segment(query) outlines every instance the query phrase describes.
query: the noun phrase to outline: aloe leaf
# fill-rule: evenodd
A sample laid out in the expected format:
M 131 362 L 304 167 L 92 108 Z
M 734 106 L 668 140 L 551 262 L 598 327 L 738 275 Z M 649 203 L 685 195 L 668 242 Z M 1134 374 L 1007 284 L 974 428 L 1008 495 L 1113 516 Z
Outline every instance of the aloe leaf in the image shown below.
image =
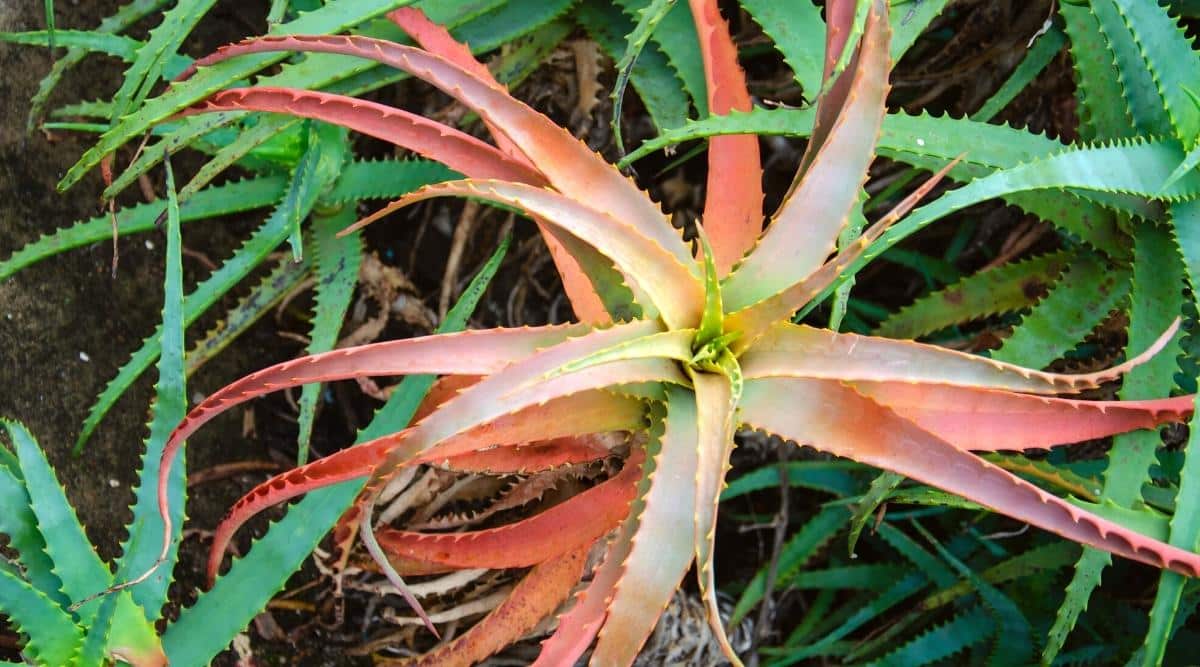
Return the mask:
M 795 461 L 785 465 L 789 486 L 823 492 L 838 496 L 846 496 L 856 493 L 861 485 L 856 479 L 853 473 L 863 467 L 847 461 Z M 780 484 L 779 470 L 775 465 L 754 470 L 729 482 L 721 495 L 721 501 L 725 502 L 747 494 L 776 487 Z
M 883 471 L 873 479 L 866 493 L 859 500 L 854 507 L 850 521 L 850 528 L 847 542 L 848 552 L 851 557 L 855 557 L 855 549 L 859 538 L 868 520 L 872 518 L 879 507 L 906 478 L 902 475 L 887 471 Z
M 83 640 L 83 632 L 72 620 L 70 616 L 51 599 L 25 581 L 6 570 L 0 570 L 0 609 L 13 625 L 15 630 L 28 638 L 23 652 L 31 659 L 47 665 L 70 665 Z
M 690 100 L 679 79 L 656 44 L 646 44 L 633 66 L 630 75 L 630 82 L 639 95 L 659 131 L 680 126 L 688 119 L 690 110 Z M 579 5 L 577 12 L 578 20 L 588 33 L 611 58 L 619 59 L 624 52 L 624 38 L 633 31 L 634 27 L 631 20 L 622 13 L 620 9 L 608 3 L 595 0 L 586 0 Z
M 1136 130 L 1128 109 L 1123 101 L 1121 84 L 1110 45 L 1100 29 L 1096 18 L 1089 6 L 1060 3 L 1059 11 L 1064 20 L 1076 81 L 1076 96 L 1081 138 L 1088 141 L 1136 136 Z
M 623 155 L 625 151 L 621 128 L 621 124 L 624 93 L 635 63 L 656 29 L 673 7 L 677 0 L 650 0 L 645 6 L 637 10 L 636 23 L 632 31 L 625 36 L 625 46 L 624 51 L 616 63 L 617 77 L 611 96 L 613 103 L 613 117 L 611 122 L 614 138 L 618 151 Z
M 1037 77 L 1054 58 L 1066 43 L 1065 34 L 1056 28 L 1052 28 L 1043 34 L 1039 35 L 1021 62 L 995 93 L 977 111 L 970 115 L 970 120 L 987 121 L 996 115 Z
M 1180 473 L 1180 484 L 1175 511 L 1170 521 L 1169 544 L 1190 550 L 1196 550 L 1200 542 L 1200 494 L 1195 485 L 1200 484 L 1200 455 L 1194 455 L 1200 447 L 1200 419 L 1194 416 L 1189 424 L 1189 449 L 1185 449 L 1183 467 Z M 1143 646 L 1143 665 L 1161 664 L 1168 642 L 1177 625 L 1176 616 L 1186 579 L 1165 571 L 1160 576 L 1159 586 L 1150 613 L 1150 627 Z M 1178 244 L 1182 248 L 1187 278 L 1194 291 L 1200 277 L 1200 264 L 1196 263 L 1198 248 L 1193 230 L 1200 219 L 1200 206 L 1189 203 L 1171 207 L 1170 212 Z
M 1149 224 L 1137 226 L 1134 239 L 1134 260 L 1128 350 L 1137 350 L 1167 327 L 1183 309 L 1184 266 L 1175 250 L 1173 240 L 1167 231 Z M 1131 507 L 1140 497 L 1140 491 L 1161 440 L 1157 431 L 1143 430 L 1116 436 L 1110 451 L 1100 503 L 1110 502 L 1122 507 Z M 1102 570 L 1112 561 L 1109 553 L 1087 548 L 1078 563 L 1042 654 L 1043 662 L 1053 662 L 1099 582 Z M 1119 396 L 1125 400 L 1163 397 L 1174 387 L 1174 375 L 1177 368 L 1178 338 L 1163 353 L 1126 374 Z
M 849 513 L 845 508 L 833 506 L 823 509 L 807 521 L 781 548 L 776 570 L 777 578 L 781 581 L 790 577 L 816 556 L 817 552 L 839 532 L 849 518 Z M 762 601 L 765 590 L 767 570 L 765 566 L 755 573 L 740 596 L 730 617 L 729 625 L 735 625 Z
M 953 616 L 949 621 L 936 625 L 887 654 L 868 664 L 881 666 L 904 665 L 915 666 L 933 664 L 952 657 L 961 652 L 992 637 L 996 630 L 989 615 L 981 605 L 975 605 Z
M 17 551 L 19 561 L 24 571 L 24 577 L 36 588 L 65 610 L 71 601 L 62 593 L 62 583 L 53 570 L 54 565 L 45 551 L 46 545 L 37 525 L 37 520 L 31 508 L 30 499 L 19 476 L 19 470 L 6 469 L 0 470 L 0 507 L 5 508 L 0 514 L 0 533 L 7 536 L 9 546 Z
M 812 590 L 855 590 L 880 591 L 885 590 L 904 574 L 905 567 L 891 564 L 867 564 L 869 565 L 840 566 L 817 570 L 803 570 L 795 572 L 793 576 L 777 583 L 791 589 Z
M 187 85 L 173 86 L 160 96 L 149 100 L 137 110 L 121 119 L 116 125 L 102 136 L 97 144 L 86 152 L 58 184 L 61 191 L 68 188 L 99 163 L 102 158 L 171 115 L 221 89 L 263 68 L 286 58 L 286 53 L 266 53 L 252 55 L 206 68 L 187 81 Z M 365 0 L 361 2 L 337 0 L 313 11 L 302 14 L 295 20 L 275 26 L 270 34 L 330 34 L 340 32 L 409 3 L 404 0 Z
M 793 664 L 809 658 L 828 655 L 839 649 L 838 642 L 856 630 L 871 622 L 909 598 L 928 584 L 928 579 L 919 572 L 910 572 L 880 594 L 861 606 L 839 626 L 817 641 L 801 648 L 788 649 L 785 659 L 770 662 L 771 665 L 780 667 Z
M 357 280 L 362 256 L 361 233 L 357 231 L 341 237 L 336 234 L 356 220 L 356 211 L 351 207 L 345 207 L 331 215 L 314 215 L 313 223 L 315 247 L 315 305 L 307 354 L 316 354 L 333 349 L 350 303 Z M 316 408 L 322 385 L 313 383 L 303 386 L 299 401 L 298 466 L 306 462 Z
M 86 53 L 102 53 L 128 61 L 132 59 L 141 43 L 129 37 L 92 31 L 70 30 L 58 30 L 52 34 L 57 45 L 79 50 Z M 25 32 L 0 32 L 0 42 L 42 46 L 48 44 L 52 35 L 51 31 L 27 31 Z
M 103 599 L 96 616 L 87 628 L 74 663 L 80 667 L 87 667 L 106 664 L 106 650 L 109 644 L 113 620 L 119 597 L 115 595 L 109 595 Z
M 1032 630 L 1028 621 L 1014 602 L 958 559 L 919 524 L 914 522 L 914 526 L 934 547 L 944 561 L 949 563 L 956 572 L 970 582 L 979 594 L 983 605 L 996 622 L 996 637 L 988 665 L 1026 664 L 1032 656 L 1033 645 Z
M 826 27 L 819 10 L 810 0 L 798 0 L 794 2 L 776 2 L 772 0 L 741 0 L 740 5 L 771 39 L 773 47 L 779 52 L 792 71 L 807 97 L 813 100 L 820 88 L 824 65 L 824 51 Z
M 199 21 L 214 4 L 216 0 L 181 0 L 163 14 L 160 24 L 150 31 L 149 38 L 139 50 L 132 64 L 124 73 L 122 86 L 113 97 L 113 122 L 117 122 L 127 111 L 140 105 L 161 77 L 167 58 L 178 50 L 183 41 Z
M 186 370 L 189 375 L 215 356 L 249 328 L 288 294 L 309 274 L 312 267 L 311 258 L 298 263 L 285 258 L 279 261 L 274 268 L 233 307 L 226 312 L 221 322 L 196 342 L 186 355 Z
M 63 75 L 86 57 L 89 51 L 73 48 L 67 51 L 62 57 L 55 61 L 49 73 L 40 81 L 38 90 L 32 98 L 30 111 L 27 120 L 27 131 L 32 132 L 40 118 L 46 102 Z M 122 31 L 165 4 L 167 0 L 135 0 L 121 7 L 113 14 L 103 19 L 92 32 L 97 33 L 114 34 Z
M 1047 288 L 1053 286 L 1066 267 L 1074 264 L 1075 253 L 1060 251 L 976 272 L 945 288 L 926 295 L 897 311 L 881 323 L 876 331 L 878 335 L 895 338 L 917 338 L 954 325 L 1026 308 L 1038 302 Z
M 1171 122 L 1158 91 L 1153 72 L 1148 69 L 1138 37 L 1129 29 L 1122 16 L 1123 10 L 1113 0 L 1096 0 L 1090 3 L 1092 11 L 1115 59 L 1124 100 L 1139 134 L 1143 136 L 1165 136 L 1171 133 Z
M 1133 78 L 1132 69 L 1140 70 L 1139 81 L 1149 77 L 1157 93 L 1156 97 L 1144 100 L 1148 108 L 1156 108 L 1160 114 L 1165 111 L 1175 136 L 1190 152 L 1200 140 L 1200 109 L 1192 96 L 1200 92 L 1200 59 L 1178 21 L 1156 2 L 1140 3 L 1127 3 L 1110 0 L 1092 0 L 1092 8 L 1106 34 L 1115 41 L 1122 77 Z M 1121 32 L 1116 23 L 1120 20 L 1140 55 L 1140 62 L 1125 55 L 1126 36 L 1114 37 Z M 1157 123 L 1151 130 L 1162 132 Z
M 270 206 L 282 197 L 286 184 L 283 176 L 265 176 L 254 179 L 223 184 L 198 193 L 189 201 L 181 205 L 181 222 L 189 222 Z M 74 224 L 28 244 L 0 263 L 0 280 L 6 279 L 21 269 L 69 249 L 108 239 L 112 233 L 110 216 L 104 215 Z M 124 235 L 147 231 L 155 228 L 155 222 L 163 208 L 162 202 L 151 202 L 116 212 L 119 234 Z
M 163 637 L 164 646 L 173 666 L 205 665 L 241 631 L 301 564 L 357 496 L 365 482 L 357 480 L 314 491 L 290 508 L 285 518 L 272 526 L 244 557 L 235 561 L 228 572 L 192 606 L 181 611 L 179 619 L 170 625 Z M 359 435 L 356 442 L 361 443 L 404 428 L 434 380 L 431 376 L 407 376 L 372 421 Z M 508 244 L 504 243 L 472 281 L 438 328 L 439 333 L 462 330 L 498 268 Z
M 663 18 L 659 28 L 653 33 L 652 40 L 664 55 L 690 97 L 699 117 L 706 117 L 709 112 L 707 101 L 704 67 L 692 13 L 687 2 L 676 2 Z M 642 3 L 631 0 L 621 0 L 621 5 L 626 14 Z
M 163 448 L 173 429 L 186 415 L 187 407 L 184 356 L 184 309 L 180 215 L 173 174 L 168 161 L 166 173 L 167 215 L 164 297 L 158 347 L 161 351 L 151 420 L 143 454 L 128 536 L 121 546 L 122 557 L 118 560 L 117 578 L 125 581 L 153 567 L 158 557 L 164 528 L 158 510 L 157 483 Z M 127 589 L 134 599 L 144 610 L 149 620 L 156 620 L 166 599 L 182 529 L 186 489 L 185 466 L 178 462 L 173 468 L 167 490 L 176 535 L 172 539 L 172 549 L 158 576 L 153 576 Z
M 1001 584 L 1021 578 L 1065 567 L 1076 561 L 1080 553 L 1080 547 L 1072 542 L 1057 540 L 1041 546 L 1035 547 L 987 568 L 977 574 L 985 581 L 993 585 Z M 968 593 L 974 588 L 971 580 L 965 580 L 932 594 L 918 604 L 921 611 L 937 609 Z
M 1011 336 L 1004 340 L 1000 348 L 992 352 L 992 358 L 1033 368 L 1043 368 L 1075 348 L 1082 339 L 1108 317 L 1128 295 L 1130 284 L 1129 271 L 1123 267 L 1114 267 L 1110 262 L 1091 253 L 1082 253 L 1077 255 L 1054 287 L 1022 320 Z

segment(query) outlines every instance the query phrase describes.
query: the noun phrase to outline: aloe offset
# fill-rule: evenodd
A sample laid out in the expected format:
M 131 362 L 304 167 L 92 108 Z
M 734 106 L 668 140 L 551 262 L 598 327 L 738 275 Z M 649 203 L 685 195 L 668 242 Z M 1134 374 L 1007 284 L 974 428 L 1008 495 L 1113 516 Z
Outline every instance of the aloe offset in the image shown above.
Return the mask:
M 890 62 L 885 2 L 873 2 L 866 17 L 861 44 L 849 42 L 849 4 L 831 7 L 825 66 L 827 80 L 845 47 L 854 51 L 849 66 L 818 102 L 813 137 L 795 186 L 760 238 L 759 197 L 710 186 L 698 259 L 658 208 L 627 179 L 560 128 L 515 100 L 419 14 L 405 10 L 391 16 L 429 51 L 368 38 L 282 37 L 249 41 L 197 62 L 201 66 L 248 53 L 297 50 L 356 55 L 396 67 L 434 84 L 480 114 L 498 141 L 494 149 L 441 127 L 443 140 L 428 142 L 429 122 L 354 100 L 300 91 L 240 89 L 216 94 L 193 111 L 256 109 L 295 113 L 379 133 L 462 171 L 469 179 L 424 188 L 365 220 L 432 197 L 466 196 L 520 209 L 540 223 L 583 324 L 454 334 L 376 344 L 298 359 L 257 372 L 211 395 L 180 424 L 163 455 L 167 463 L 188 435 L 221 411 L 270 391 L 317 381 L 395 374 L 429 373 L 465 379 L 445 380 L 413 427 L 288 472 L 250 492 L 219 530 L 209 574 L 215 574 L 228 537 L 254 510 L 344 479 L 367 479 L 357 515 L 369 549 L 402 592 L 401 573 L 485 566 L 556 568 L 553 576 L 528 579 L 502 609 L 432 657 L 469 661 L 481 658 L 528 627 L 510 617 L 512 608 L 536 608 L 548 614 L 571 587 L 583 551 L 614 527 L 618 529 L 588 587 L 544 646 L 539 664 L 571 664 L 598 636 L 593 663 L 629 664 L 693 560 L 715 632 L 722 637 L 712 578 L 712 544 L 717 502 L 737 426 L 758 428 L 930 484 L 1073 540 L 1190 576 L 1200 573 L 1200 556 L 1159 542 L 1052 496 L 970 452 L 1037 448 L 1181 420 L 1190 413 L 1194 398 L 1115 402 L 1053 398 L 1113 379 L 1150 357 L 1175 334 L 1172 326 L 1145 353 L 1114 369 L 1080 376 L 1045 373 L 915 343 L 843 334 L 790 324 L 791 315 L 822 293 L 932 186 L 933 180 L 827 261 L 856 202 L 882 120 Z M 631 443 L 625 472 L 543 515 L 490 531 L 444 535 L 373 531 L 371 507 L 383 484 L 401 467 L 430 461 L 462 469 L 524 470 L 528 444 L 553 440 L 547 462 L 586 460 L 606 453 L 591 435 L 613 431 L 646 433 Z M 712 108 L 739 109 L 745 85 L 714 2 L 692 0 Z M 710 146 L 710 171 L 759 174 L 757 146 L 734 140 Z M 562 530 L 561 513 L 573 517 L 572 531 Z M 714 103 L 715 92 L 732 96 L 732 103 Z

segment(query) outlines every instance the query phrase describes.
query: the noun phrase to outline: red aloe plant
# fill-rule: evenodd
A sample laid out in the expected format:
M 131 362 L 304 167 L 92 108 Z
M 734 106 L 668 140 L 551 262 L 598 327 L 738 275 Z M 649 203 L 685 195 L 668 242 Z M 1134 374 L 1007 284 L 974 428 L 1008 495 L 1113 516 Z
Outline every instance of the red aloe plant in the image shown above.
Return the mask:
M 1158 351 L 1174 333 L 1173 327 L 1149 351 L 1115 369 L 1084 375 L 1055 375 L 917 343 L 837 333 L 790 323 L 791 315 L 822 291 L 869 243 L 927 193 L 938 176 L 829 260 L 861 188 L 886 107 L 889 32 L 885 0 L 874 0 L 848 69 L 818 102 L 817 125 L 792 190 L 761 235 L 761 171 L 755 137 L 729 137 L 711 142 L 709 187 L 698 258 L 657 206 L 626 177 L 553 122 L 511 97 L 463 47 L 413 9 L 391 15 L 424 49 L 360 37 L 268 37 L 233 45 L 197 62 L 200 67 L 247 53 L 286 50 L 345 54 L 379 61 L 425 79 L 479 114 L 496 140 L 496 148 L 448 127 L 381 105 L 324 93 L 252 87 L 219 92 L 190 111 L 249 110 L 290 113 L 352 127 L 444 162 L 469 178 L 418 190 L 360 224 L 421 200 L 460 195 L 516 208 L 538 221 L 583 324 L 464 332 L 349 348 L 283 363 L 247 376 L 208 397 L 178 426 L 163 454 L 159 506 L 168 525 L 165 491 L 171 461 L 186 437 L 218 413 L 262 394 L 310 382 L 413 373 L 446 375 L 411 428 L 299 467 L 261 485 L 236 505 L 218 531 L 209 573 L 214 576 L 231 534 L 254 512 L 315 488 L 353 478 L 369 478 L 356 512 L 368 549 L 402 592 L 402 576 L 472 567 L 536 567 L 505 603 L 460 639 L 427 656 L 431 661 L 458 664 L 479 660 L 523 634 L 564 599 L 579 578 L 589 545 L 610 533 L 603 560 L 543 648 L 538 665 L 570 665 L 596 640 L 593 665 L 629 665 L 693 561 L 714 631 L 736 665 L 717 614 L 712 565 L 717 504 L 737 428 L 753 428 L 910 477 L 1073 540 L 1189 576 L 1200 574 L 1200 558 L 1077 508 L 970 453 L 1068 443 L 1185 419 L 1193 397 L 1137 402 L 1078 401 L 1051 397 L 1099 386 Z M 605 432 L 639 432 L 620 474 L 538 515 L 495 529 L 444 535 L 373 529 L 370 508 L 387 480 L 401 467 L 427 463 L 465 470 L 519 472 L 608 455 Z M 716 114 L 749 107 L 729 32 L 713 0 L 690 0 L 704 59 L 710 106 Z M 848 38 L 853 2 L 830 0 L 826 76 Z

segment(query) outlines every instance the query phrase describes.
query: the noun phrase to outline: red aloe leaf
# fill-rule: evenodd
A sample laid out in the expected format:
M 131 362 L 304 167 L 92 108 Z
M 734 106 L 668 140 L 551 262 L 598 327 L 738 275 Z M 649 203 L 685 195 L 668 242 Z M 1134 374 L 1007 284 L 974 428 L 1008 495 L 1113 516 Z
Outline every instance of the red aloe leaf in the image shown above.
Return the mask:
M 703 224 L 711 241 L 719 273 L 722 277 L 754 244 L 762 228 L 762 172 L 758 139 L 755 135 L 714 136 L 710 141 L 708 152 L 708 172 Z M 712 115 L 724 115 L 734 111 L 750 111 L 752 107 L 743 72 L 737 61 L 737 50 L 715 0 L 689 0 L 699 40 L 704 65 L 709 110 Z
M 1148 349 L 1138 356 L 1110 369 L 1084 374 L 1062 374 L 1038 371 L 977 356 L 921 343 L 844 333 L 785 323 L 777 324 L 739 360 L 746 379 L 783 376 L 822 379 L 838 379 L 853 382 L 897 382 L 999 389 L 1036 394 L 1050 394 L 1081 391 L 1118 378 L 1124 373 L 1155 355 L 1171 340 L 1180 325 L 1177 321 Z
M 640 450 L 636 450 L 619 474 L 527 519 L 492 529 L 456 533 L 434 534 L 385 529 L 377 530 L 377 538 L 386 552 L 409 560 L 444 565 L 460 569 L 528 567 L 590 544 L 616 527 L 628 514 L 629 506 L 635 495 L 643 457 Z
M 694 548 L 697 564 L 697 575 L 701 596 L 705 603 L 709 624 L 727 659 L 736 667 L 742 664 L 729 642 L 721 620 L 717 600 L 713 562 L 717 512 L 726 474 L 730 467 L 730 457 L 734 444 L 736 397 L 731 379 L 725 375 L 709 373 L 696 373 L 693 377 L 699 422 L 697 447 L 699 459 L 695 495 L 695 522 Z
M 501 89 L 505 89 L 494 77 L 488 68 L 476 59 L 467 45 L 454 39 L 445 28 L 429 20 L 421 9 L 409 6 L 397 9 L 387 14 L 387 18 L 394 22 L 422 48 L 449 61 L 474 74 L 482 81 L 489 82 Z M 511 142 L 504 133 L 488 123 L 488 129 L 501 151 L 510 157 L 532 168 L 532 164 L 518 146 Z
M 244 377 L 210 395 L 188 413 L 172 432 L 165 445 L 161 458 L 157 494 L 160 516 L 164 523 L 163 542 L 159 562 L 163 562 L 169 550 L 172 523 L 167 495 L 170 472 L 179 449 L 187 438 L 202 425 L 224 411 L 266 393 L 304 384 L 362 377 L 421 373 L 478 375 L 496 372 L 509 364 L 581 331 L 584 327 L 556 325 L 536 328 L 469 331 L 379 343 L 337 350 L 280 363 Z M 122 586 L 135 585 L 153 574 L 153 568 Z
M 622 666 L 632 663 L 690 566 L 695 556 L 695 502 L 699 457 L 698 452 L 697 409 L 694 394 L 683 389 L 668 386 L 666 428 L 659 453 L 655 456 L 639 524 L 612 599 L 592 657 L 592 664 Z
M 185 110 L 183 115 L 234 110 L 247 110 L 286 114 L 329 122 L 383 140 L 445 164 L 452 169 L 473 178 L 496 178 L 540 185 L 546 182 L 541 173 L 521 162 L 516 161 L 493 146 L 453 128 L 412 113 L 374 102 L 325 92 L 269 87 L 250 87 L 221 91 Z
M 846 103 L 831 127 L 829 137 L 819 149 L 795 191 L 790 193 L 754 250 L 728 278 L 723 295 L 730 310 L 739 310 L 780 292 L 815 272 L 833 251 L 837 238 L 858 198 L 869 165 L 874 155 L 874 146 L 886 109 L 885 102 L 890 61 L 888 46 L 890 32 L 885 1 L 876 0 L 868 17 L 857 68 L 853 73 Z
M 610 259 L 630 281 L 648 295 L 649 303 L 642 302 L 643 309 L 655 305 L 671 328 L 677 329 L 695 326 L 699 321 L 704 301 L 703 287 L 699 278 L 697 264 L 689 258 L 682 262 L 672 253 L 625 221 L 591 208 L 552 190 L 504 181 L 464 180 L 429 185 L 409 194 L 348 228 L 346 232 L 361 228 L 396 210 L 427 199 L 448 196 L 469 197 L 516 208 L 588 244 Z M 676 240 L 674 245 L 684 249 L 683 242 Z
M 1193 577 L 1200 575 L 1200 555 L 1170 546 L 1083 510 L 935 436 L 843 384 L 825 380 L 773 379 L 747 381 L 741 415 L 747 424 L 839 456 L 898 473 L 962 497 L 1023 522 L 1048 530 L 1068 539 L 1158 567 L 1165 568 Z
M 501 463 L 506 460 L 515 467 L 523 462 L 492 453 L 506 451 L 509 445 L 540 439 L 558 438 L 639 428 L 643 419 L 642 405 L 638 400 L 598 391 L 571 395 L 509 414 L 442 442 L 424 455 L 411 461 L 412 465 L 428 463 L 454 467 L 458 456 L 483 455 L 483 462 Z M 208 566 L 209 581 L 214 580 L 229 542 L 241 526 L 259 512 L 315 489 L 367 476 L 412 435 L 410 428 L 338 452 L 281 474 L 258 485 L 233 505 L 214 533 Z M 594 459 L 604 455 L 576 443 L 575 449 L 567 449 L 566 454 Z M 357 520 L 359 513 L 355 512 L 353 516 L 343 517 L 341 525 Z M 549 458 L 555 452 L 562 458 L 564 451 L 559 449 L 542 455 Z M 490 447 L 496 448 L 480 453 L 475 451 Z
M 645 495 L 648 485 L 646 477 L 652 468 L 642 462 L 637 493 L 624 520 L 608 544 L 603 559 L 593 572 L 591 582 L 578 594 L 572 608 L 560 617 L 555 633 L 543 642 L 542 649 L 532 667 L 558 667 L 562 665 L 573 665 L 591 644 L 607 616 L 607 606 L 623 571 L 623 564 L 632 546 L 632 539 L 639 523 L 639 518 L 645 503 Z
M 405 7 L 390 12 L 387 17 L 397 24 L 423 48 L 452 62 L 475 75 L 481 80 L 493 83 L 498 89 L 502 87 L 483 64 L 476 60 L 467 46 L 457 41 L 442 27 L 429 20 L 419 8 Z M 564 289 L 576 314 L 583 322 L 591 324 L 603 324 L 609 322 L 611 318 L 578 263 L 553 236 L 543 229 L 542 236 L 548 247 L 552 258 L 562 278 Z M 529 167 L 534 168 L 525 153 L 501 131 L 486 121 L 488 129 L 501 152 L 513 159 Z
M 916 385 L 891 382 L 887 383 L 854 382 L 854 388 L 876 402 L 887 406 L 924 429 L 965 450 L 985 451 L 1038 449 L 1099 438 L 1171 422 L 1184 422 L 1191 415 L 1194 403 L 1190 396 L 1145 401 L 1085 401 L 1016 394 L 1004 391 L 932 385 Z
M 513 590 L 507 599 L 460 637 L 439 646 L 418 658 L 397 663 L 412 666 L 468 667 L 476 664 L 521 638 L 530 631 L 544 618 L 550 615 L 569 594 L 582 575 L 587 559 L 588 548 L 585 546 L 541 563 L 531 570 Z
M 400 69 L 435 86 L 468 107 L 518 146 L 558 191 L 580 201 L 599 201 L 615 217 L 629 222 L 663 246 L 681 251 L 680 262 L 689 259 L 676 231 L 662 212 L 636 185 L 565 129 L 485 80 L 446 59 L 409 46 L 361 36 L 292 36 L 262 37 L 223 47 L 211 55 L 196 61 L 196 66 L 206 66 L 235 56 L 258 52 L 287 51 L 335 53 L 368 59 Z

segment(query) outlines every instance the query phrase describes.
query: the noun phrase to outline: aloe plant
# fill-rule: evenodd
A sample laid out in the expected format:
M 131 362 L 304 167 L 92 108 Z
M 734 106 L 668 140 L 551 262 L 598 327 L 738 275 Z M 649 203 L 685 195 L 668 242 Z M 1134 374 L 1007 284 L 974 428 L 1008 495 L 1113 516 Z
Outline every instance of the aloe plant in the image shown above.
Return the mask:
M 0 609 L 24 637 L 23 655 L 37 664 L 99 666 L 118 661 L 141 666 L 167 665 L 167 659 L 155 628 L 167 596 L 170 574 L 150 578 L 115 595 L 98 598 L 106 588 L 155 562 L 161 533 L 174 531 L 171 541 L 178 543 L 183 515 L 178 507 L 164 525 L 154 511 L 157 487 L 149 482 L 160 476 L 163 447 L 173 425 L 186 411 L 183 336 L 183 304 L 180 219 L 171 172 L 168 165 L 167 235 L 165 297 L 155 400 L 131 521 L 114 574 L 96 553 L 38 443 L 23 425 L 8 420 L 1 422 L 13 449 L 0 448 L 0 529 L 18 555 L 14 564 L 5 560 L 0 568 Z M 185 483 L 181 468 L 162 478 L 164 497 L 183 503 Z M 164 555 L 172 565 L 177 555 L 174 549 Z
M 382 343 L 307 357 L 255 373 L 207 397 L 176 429 L 164 454 L 164 467 L 189 435 L 218 413 L 270 391 L 314 382 L 393 374 L 436 374 L 467 379 L 445 381 L 415 425 L 283 474 L 250 492 L 218 530 L 209 572 L 216 575 L 227 539 L 254 511 L 330 484 L 361 491 L 355 517 L 368 550 L 400 591 L 406 591 L 401 575 L 470 567 L 537 567 L 499 610 L 431 657 L 471 661 L 514 639 L 567 595 L 592 544 L 616 528 L 590 583 L 544 645 L 538 664 L 570 664 L 598 637 L 593 663 L 629 664 L 694 560 L 714 631 L 722 638 L 711 565 L 717 501 L 738 425 L 763 430 L 915 479 L 1075 541 L 1190 576 L 1200 573 L 1200 558 L 1045 491 L 971 452 L 1039 448 L 1185 419 L 1194 397 L 1131 401 L 1082 401 L 1052 396 L 1097 386 L 1147 362 L 1176 335 L 1175 324 L 1116 369 L 1080 375 L 1047 373 L 917 343 L 839 333 L 790 323 L 792 316 L 829 292 L 880 248 L 981 196 L 998 196 L 1061 183 L 1106 201 L 1105 189 L 1145 192 L 1161 184 L 1178 149 L 1150 142 L 1118 147 L 1129 168 L 1105 176 L 1070 171 L 1093 153 L 1072 150 L 1025 166 L 994 165 L 995 172 L 914 211 L 888 232 L 934 186 L 936 176 L 827 261 L 855 210 L 866 168 L 889 135 L 884 105 L 890 61 L 887 4 L 876 1 L 857 23 L 851 3 L 832 3 L 824 62 L 824 92 L 811 115 L 812 138 L 794 187 L 761 236 L 759 194 L 711 186 L 696 253 L 633 183 L 549 120 L 513 99 L 465 51 L 415 11 L 393 15 L 424 49 L 366 37 L 271 36 L 234 45 L 197 62 L 204 74 L 267 61 L 279 52 L 294 50 L 369 59 L 409 72 L 443 90 L 480 115 L 498 143 L 494 147 L 402 111 L 327 93 L 259 86 L 218 92 L 188 109 L 189 113 L 259 110 L 286 112 L 371 132 L 447 164 L 468 179 L 422 188 L 345 232 L 405 206 L 436 197 L 465 196 L 520 210 L 537 222 L 551 246 L 581 324 L 461 333 Z M 438 536 L 374 528 L 371 509 L 384 483 L 403 467 L 433 461 L 453 469 L 524 470 L 534 442 L 544 463 L 586 460 L 610 453 L 589 435 L 613 431 L 637 432 L 620 475 L 541 514 L 492 530 Z M 724 22 L 712 2 L 693 0 L 710 108 L 745 111 L 750 104 Z M 740 139 L 710 145 L 710 171 L 757 183 L 757 145 Z M 1158 197 L 1172 200 L 1197 187 L 1187 175 Z M 937 176 L 967 166 L 950 159 Z M 1000 600 L 981 587 L 990 605 Z

